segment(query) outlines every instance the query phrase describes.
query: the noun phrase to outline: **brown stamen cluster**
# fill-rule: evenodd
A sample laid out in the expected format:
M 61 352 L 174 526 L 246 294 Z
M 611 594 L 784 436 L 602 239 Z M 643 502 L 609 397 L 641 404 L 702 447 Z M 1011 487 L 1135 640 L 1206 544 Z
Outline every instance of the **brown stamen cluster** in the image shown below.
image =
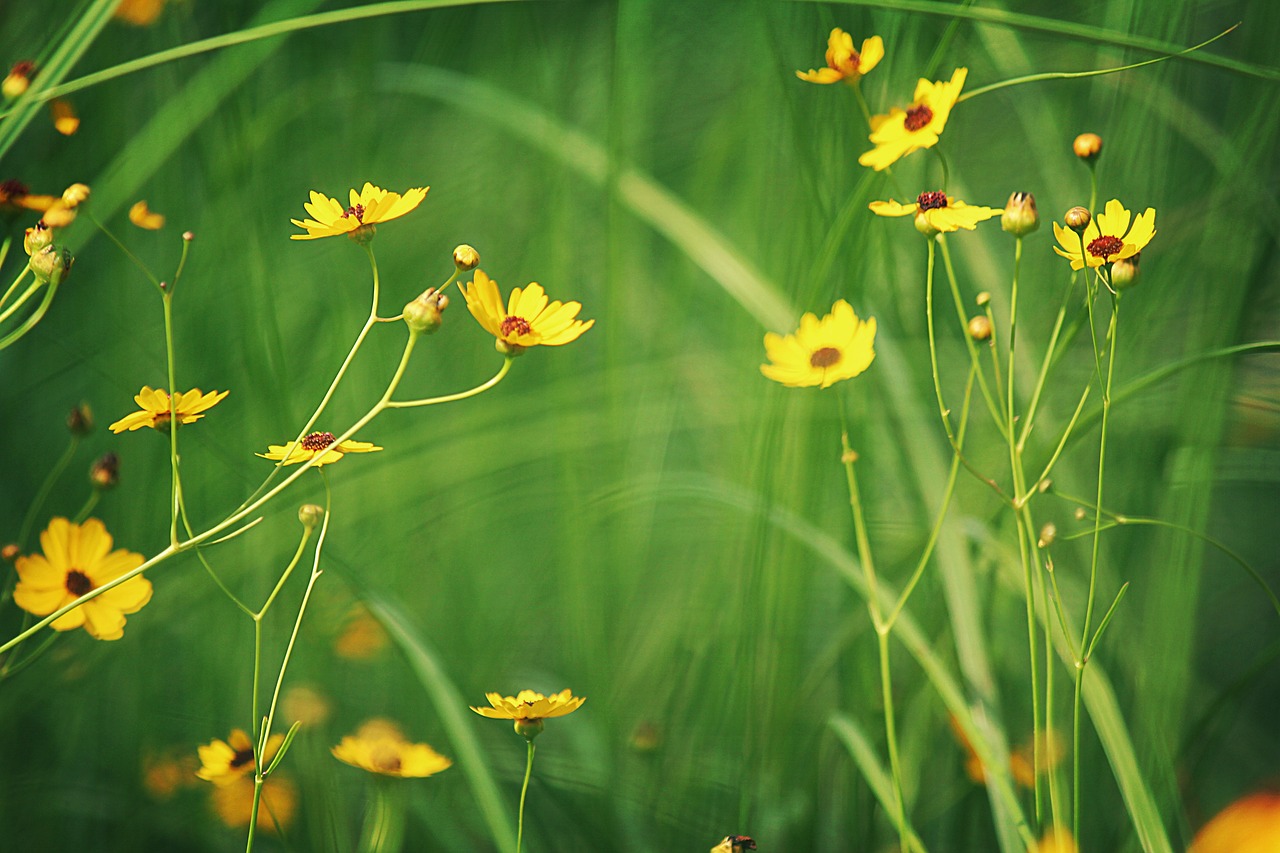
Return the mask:
M 67 572 L 65 583 L 65 587 L 69 593 L 77 597 L 83 596 L 94 589 L 94 585 L 90 578 L 81 571 L 77 569 L 72 569 Z
M 842 73 L 851 73 L 858 69 L 860 62 L 860 54 L 853 50 L 847 57 L 842 60 L 830 59 L 828 64 L 832 69 Z
M 31 78 L 34 74 L 35 69 L 35 65 L 34 61 L 24 60 L 14 64 L 11 69 L 10 74 L 17 77 Z
M 301 445 L 303 449 L 314 452 L 324 450 L 333 444 L 335 440 L 334 434 L 330 432 L 315 432 L 308 435 L 302 440 Z
M 363 224 L 363 220 L 362 218 L 366 208 L 361 204 L 357 204 L 347 208 L 342 215 L 342 218 L 347 218 L 354 217 Z
M 1119 253 L 1123 247 L 1123 241 L 1115 236 L 1103 235 L 1090 242 L 1087 247 L 1088 252 L 1096 257 L 1099 257 L 1105 260 L 1109 257 Z
M 949 205 L 945 192 L 939 191 L 930 191 L 919 194 L 916 201 L 919 209 L 922 212 L 927 210 L 945 208 Z
M 907 112 L 904 122 L 905 129 L 913 132 L 918 131 L 927 126 L 933 120 L 933 111 L 927 106 L 922 105 L 910 108 Z
M 25 196 L 29 194 L 29 187 L 18 179 L 11 178 L 0 183 L 0 201 L 21 197 Z
M 514 315 L 505 317 L 500 326 L 500 330 L 504 336 L 518 336 L 530 334 L 531 326 L 528 321 L 520 317 Z
M 841 357 L 841 353 L 839 349 L 832 347 L 823 347 L 813 352 L 810 358 L 810 363 L 812 367 L 822 369 L 832 366 L 839 362 Z
M 250 748 L 236 751 L 229 763 L 229 768 L 236 769 L 246 765 L 252 765 L 254 761 L 254 751 Z

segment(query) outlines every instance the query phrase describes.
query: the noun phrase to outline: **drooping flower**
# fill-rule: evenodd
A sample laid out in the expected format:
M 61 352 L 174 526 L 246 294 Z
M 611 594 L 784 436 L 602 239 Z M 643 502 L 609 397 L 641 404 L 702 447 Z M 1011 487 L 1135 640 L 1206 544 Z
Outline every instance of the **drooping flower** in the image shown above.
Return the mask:
M 304 437 L 301 441 L 293 445 L 269 445 L 269 452 L 254 454 L 260 457 L 281 462 L 285 465 L 289 465 L 306 462 L 316 457 L 315 468 L 338 461 L 347 453 L 363 453 L 379 451 L 383 448 L 368 442 L 346 440 L 335 443 L 335 436 L 330 432 L 313 432 Z
M 171 405 L 169 394 L 163 389 L 153 389 L 146 385 L 134 399 L 140 409 L 111 424 L 109 428 L 114 434 L 146 427 L 163 430 L 169 427 Z M 197 388 L 187 392 L 179 392 L 174 396 L 174 407 L 180 424 L 189 424 L 201 419 L 205 412 L 227 396 L 228 391 L 203 393 Z
M 1246 795 L 1223 809 L 1198 831 L 1187 853 L 1268 853 L 1280 849 L 1280 793 L 1264 791 Z
M 770 332 L 764 338 L 766 353 L 772 363 L 761 365 L 761 372 L 768 378 L 790 387 L 829 386 L 836 382 L 854 377 L 865 370 L 874 358 L 875 319 L 860 320 L 846 300 L 837 300 L 830 313 L 820 320 L 812 313 L 803 314 L 797 332 L 785 336 Z
M 433 775 L 453 765 L 451 760 L 437 753 L 428 744 L 407 742 L 397 724 L 381 719 L 371 719 L 363 724 L 354 735 L 345 736 L 331 751 L 334 756 L 345 763 L 370 772 L 388 776 L 421 778 Z
M 146 200 L 140 200 L 131 206 L 128 216 L 131 223 L 140 228 L 147 230 L 158 230 L 164 226 L 166 220 L 164 215 L 150 210 Z
M 256 766 L 253 745 L 248 734 L 243 729 L 232 729 L 227 740 L 215 739 L 208 744 L 197 747 L 202 766 L 195 772 L 198 777 L 219 786 L 225 786 L 254 771 Z M 264 755 L 264 763 L 269 764 L 285 738 L 282 734 L 274 734 L 268 740 Z
M 807 72 L 795 71 L 797 77 L 806 81 L 821 84 L 831 84 L 843 80 L 851 84 L 857 83 L 863 75 L 872 70 L 884 56 L 884 47 L 881 37 L 873 36 L 863 41 L 861 50 L 854 50 L 852 36 L 839 28 L 834 28 L 830 33 L 825 58 L 828 67 L 816 70 L 811 69 Z
M 35 616 L 45 616 L 143 564 L 143 555 L 122 549 L 112 550 L 113 539 L 100 520 L 91 518 L 81 526 L 57 516 L 40 536 L 42 554 L 18 557 L 14 565 L 20 579 L 13 592 L 14 603 Z M 55 620 L 51 626 L 54 630 L 65 631 L 83 627 L 96 639 L 113 640 L 122 637 L 126 614 L 135 613 L 151 599 L 151 582 L 138 575 L 84 603 Z
M 918 81 L 911 106 L 904 110 L 895 106 L 888 114 L 872 117 L 872 130 L 869 139 L 877 147 L 859 156 L 859 164 L 881 171 L 915 150 L 935 146 L 959 97 L 967 75 L 967 68 L 955 69 L 950 81 L 931 82 L 923 78 Z
M 892 200 L 870 202 L 869 209 L 877 215 L 888 217 L 915 215 L 917 229 L 929 236 L 942 232 L 952 232 L 962 228 L 975 231 L 977 223 L 987 220 L 1002 213 L 1001 209 L 982 206 L 971 206 L 939 191 L 920 193 L 914 204 L 904 205 Z
M 257 818 L 257 831 L 275 833 L 289 825 L 293 819 L 298 797 L 297 788 L 289 778 L 274 772 L 262 787 Z M 227 826 L 233 828 L 247 827 L 252 817 L 254 781 L 246 777 L 237 777 L 232 783 L 212 789 L 210 796 L 212 806 L 221 821 Z
M 414 210 L 426 196 L 429 187 L 407 189 L 403 195 L 385 190 L 367 182 L 359 192 L 352 188 L 349 193 L 349 206 L 344 207 L 337 200 L 311 190 L 310 201 L 303 206 L 311 218 L 304 220 L 290 219 L 293 224 L 304 229 L 308 233 L 290 235 L 293 240 L 305 240 L 346 234 L 351 235 L 363 226 L 371 226 L 397 218 Z
M 1113 199 L 1106 203 L 1105 211 L 1093 217 L 1085 227 L 1082 235 L 1055 222 L 1053 229 L 1059 245 L 1054 247 L 1055 253 L 1070 260 L 1072 269 L 1078 270 L 1084 267 L 1097 268 L 1107 263 L 1130 258 L 1142 251 L 1156 233 L 1154 226 L 1155 208 L 1148 207 L 1145 212 L 1134 219 L 1130 229 L 1131 213 L 1118 200 Z
M 513 289 L 505 307 L 497 283 L 477 268 L 473 280 L 462 289 L 469 310 L 485 330 L 497 337 L 500 349 L 515 354 L 535 345 L 558 346 L 574 341 L 594 324 L 594 319 L 583 322 L 576 318 L 582 306 L 577 302 L 550 302 L 539 283 Z

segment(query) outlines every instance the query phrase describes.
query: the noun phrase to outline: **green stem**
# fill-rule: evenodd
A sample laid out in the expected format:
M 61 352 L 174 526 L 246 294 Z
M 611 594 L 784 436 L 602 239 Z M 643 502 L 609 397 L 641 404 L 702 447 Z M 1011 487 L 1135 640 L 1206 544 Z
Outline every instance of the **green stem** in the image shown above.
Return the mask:
M 378 775 L 374 780 L 374 795 L 367 810 L 358 850 L 364 853 L 395 853 L 401 849 L 403 841 L 405 812 L 398 780 Z
M 390 401 L 386 403 L 386 408 L 410 408 L 459 401 L 479 394 L 498 384 L 510 370 L 514 358 L 509 355 L 496 375 L 482 384 L 466 391 L 460 392 L 454 394 L 409 401 Z
M 535 753 L 535 742 L 529 738 L 527 745 L 527 756 L 526 769 L 522 786 L 519 804 L 516 853 L 521 853 L 523 836 L 525 805 Z
M 23 266 L 13 282 L 10 286 L 0 298 L 0 308 L 4 305 L 25 278 L 27 274 L 31 272 L 29 264 Z M 6 255 L 9 243 L 10 237 L 5 241 Z
M 977 350 L 977 344 L 967 332 L 968 320 L 945 235 L 939 234 L 936 239 L 940 246 L 944 265 L 957 314 L 960 329 L 970 356 L 971 362 L 976 365 L 980 363 L 980 356 Z M 1003 429 L 1003 415 L 980 368 L 977 376 L 980 389 L 995 424 Z
M 54 485 L 64 472 L 74 456 L 80 442 L 80 436 L 73 432 L 67 447 L 49 472 L 28 509 L 24 517 L 17 542 L 20 548 L 25 549 L 36 520 L 42 509 Z
M 170 543 L 173 547 L 178 544 L 178 527 L 182 490 L 179 470 L 177 401 L 175 346 L 174 348 L 172 308 L 172 292 L 165 292 L 162 287 L 162 298 L 164 323 L 169 400 L 169 423 L 171 480 L 170 529 Z
M 1075 281 L 1075 276 L 1073 272 L 1068 278 L 1060 305 L 1032 395 L 1024 417 L 1018 440 L 1019 453 L 1023 450 L 1030 433 L 1050 368 L 1053 363 L 1057 346 Z
M 0 314 L 0 322 L 4 322 L 16 311 L 23 306 L 38 289 L 49 283 L 45 280 L 37 279 L 25 290 L 20 298 Z
M 72 520 L 73 524 L 82 524 L 100 501 L 102 490 L 94 487 L 91 492 L 89 497 L 81 508 Z

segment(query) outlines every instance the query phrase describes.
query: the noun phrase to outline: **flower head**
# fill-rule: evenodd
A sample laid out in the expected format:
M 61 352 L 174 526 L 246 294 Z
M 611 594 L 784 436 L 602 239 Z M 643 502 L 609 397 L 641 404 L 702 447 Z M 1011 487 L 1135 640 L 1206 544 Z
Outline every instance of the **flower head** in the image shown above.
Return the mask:
M 831 84 L 843 80 L 851 84 L 857 83 L 863 75 L 872 70 L 884 56 L 883 40 L 878 36 L 873 36 L 863 41 L 860 50 L 854 50 L 852 36 L 837 27 L 831 31 L 825 56 L 827 67 L 816 70 L 811 69 L 807 72 L 795 71 L 797 77 L 805 81 L 822 84 Z
M 952 232 L 962 228 L 975 231 L 977 223 L 987 220 L 1002 213 L 1000 209 L 981 206 L 971 206 L 940 191 L 920 193 L 914 204 L 904 205 L 892 200 L 871 202 L 868 208 L 877 215 L 888 217 L 916 215 L 917 229 L 929 236 L 942 232 Z
M 426 743 L 411 743 L 404 738 L 398 726 L 386 720 L 372 719 L 363 724 L 354 735 L 349 735 L 331 749 L 333 755 L 345 763 L 370 772 L 388 776 L 421 778 L 433 775 L 453 765 L 451 760 L 437 753 Z
M 367 442 L 348 440 L 335 443 L 335 436 L 329 432 L 314 432 L 305 436 L 302 440 L 291 445 L 269 445 L 269 452 L 254 454 L 263 458 L 279 461 L 284 465 L 290 465 L 305 462 L 317 457 L 315 468 L 338 461 L 347 453 L 363 453 L 379 451 L 384 448 Z
M 487 718 L 513 720 L 515 731 L 530 741 L 543 730 L 543 719 L 564 716 L 576 710 L 585 702 L 585 697 L 575 697 L 567 689 L 549 696 L 530 690 L 522 690 L 515 696 L 503 696 L 498 693 L 486 693 L 486 698 L 492 707 L 487 708 L 471 706 L 471 710 Z
M 113 14 L 114 18 L 139 27 L 151 25 L 162 12 L 167 0 L 121 0 Z
M 292 224 L 305 229 L 307 233 L 290 235 L 291 239 L 300 240 L 314 239 L 345 234 L 357 237 L 357 229 L 398 218 L 414 210 L 426 196 L 429 187 L 407 189 L 403 195 L 385 190 L 367 182 L 359 192 L 353 189 L 349 193 L 350 205 L 345 207 L 336 200 L 313 190 L 310 194 L 310 202 L 303 205 L 311 218 L 304 220 L 291 219 Z
M 872 130 L 869 139 L 877 147 L 859 156 L 859 164 L 881 171 L 915 150 L 934 146 L 939 140 L 953 107 L 958 99 L 967 75 L 967 68 L 955 69 L 950 81 L 931 82 L 923 78 L 918 81 L 912 104 L 905 110 L 895 107 L 886 115 L 875 116 L 871 121 Z
M 195 773 L 200 778 L 220 786 L 229 785 L 254 770 L 256 766 L 253 745 L 247 733 L 239 728 L 232 730 L 227 740 L 215 739 L 208 744 L 197 747 L 202 766 Z M 269 764 L 285 738 L 282 734 L 274 734 L 268 740 L 264 756 L 264 763 Z
M 136 226 L 145 230 L 158 230 L 164 226 L 166 220 L 164 215 L 150 209 L 146 200 L 140 200 L 131 206 L 128 216 L 130 222 Z
M 111 424 L 109 428 L 114 434 L 146 427 L 163 430 L 168 428 L 171 414 L 170 395 L 163 389 L 153 389 L 146 385 L 134 399 L 140 409 Z M 227 396 L 228 391 L 203 393 L 197 388 L 187 392 L 179 392 L 174 395 L 173 408 L 180 424 L 192 423 L 202 418 L 205 412 Z
M 32 194 L 26 184 L 16 179 L 8 179 L 0 183 L 0 213 L 15 213 L 21 211 L 33 211 L 43 213 L 60 200 L 55 196 L 43 194 Z
M 34 75 L 36 70 L 35 62 L 24 60 L 14 64 L 8 74 L 0 84 L 0 92 L 5 98 L 12 99 L 19 97 L 26 92 L 29 87 L 31 79 Z
M 143 555 L 122 549 L 111 551 L 113 540 L 100 520 L 91 518 L 81 526 L 58 516 L 40 536 L 42 554 L 18 557 L 15 566 L 19 579 L 13 593 L 14 602 L 24 610 L 37 616 L 45 616 L 143 564 Z M 83 627 L 96 639 L 113 640 L 122 637 L 126 614 L 135 613 L 151 599 L 152 584 L 140 574 L 65 613 L 51 624 L 56 631 L 65 631 Z
M 274 772 L 264 783 L 261 792 L 257 821 L 257 831 L 276 833 L 290 824 L 296 809 L 298 795 L 296 786 L 286 777 Z M 247 827 L 253 817 L 254 781 L 246 777 L 237 777 L 230 783 L 213 789 L 210 796 L 212 805 L 219 818 L 226 826 L 234 828 Z
M 536 281 L 523 288 L 514 288 L 505 307 L 498 285 L 481 270 L 476 269 L 473 281 L 468 283 L 462 290 L 468 309 L 484 329 L 496 337 L 500 348 L 515 355 L 527 348 L 536 345 L 558 346 L 574 341 L 594 324 L 594 320 L 582 321 L 576 318 L 582 306 L 577 302 L 549 302 L 543 289 Z
M 853 377 L 864 371 L 874 359 L 875 318 L 860 320 L 846 301 L 838 299 L 830 312 L 820 320 L 812 313 L 804 314 L 795 333 L 784 336 L 769 332 L 764 337 L 766 352 L 772 363 L 761 365 L 761 371 L 766 377 L 791 387 L 805 387 L 818 385 L 825 388 L 839 381 Z
M 753 850 L 757 850 L 758 848 L 755 842 L 751 837 L 743 835 L 728 835 L 718 845 L 711 849 L 710 853 L 741 853 L 741 851 Z
M 1237 800 L 1222 810 L 1197 833 L 1188 853 L 1266 853 L 1280 848 L 1280 792 L 1257 792 Z
M 1139 253 L 1149 243 L 1156 233 L 1154 226 L 1155 211 L 1150 207 L 1135 219 L 1130 229 L 1131 213 L 1117 199 L 1107 202 L 1104 212 L 1092 218 L 1081 235 L 1054 222 L 1054 230 L 1059 246 L 1053 247 L 1056 253 L 1070 260 L 1072 269 L 1078 270 L 1084 267 L 1097 268 L 1106 263 L 1127 259 Z

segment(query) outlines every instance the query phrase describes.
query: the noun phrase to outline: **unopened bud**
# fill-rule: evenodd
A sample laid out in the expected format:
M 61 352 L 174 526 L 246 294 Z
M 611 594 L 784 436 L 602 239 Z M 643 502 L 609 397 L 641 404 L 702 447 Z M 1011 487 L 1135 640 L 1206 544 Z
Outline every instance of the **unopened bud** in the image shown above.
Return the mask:
M 1038 539 L 1038 547 L 1045 548 L 1052 544 L 1056 538 L 1057 531 L 1056 526 L 1053 522 L 1048 522 L 1041 528 Z
M 1094 133 L 1084 133 L 1077 136 L 1073 142 L 1073 150 L 1077 157 L 1088 162 L 1095 160 L 1101 153 L 1103 141 L 1099 135 Z
M 16 543 L 9 543 L 0 548 L 0 558 L 8 562 L 14 562 L 20 555 L 21 551 L 19 547 Z
M 13 65 L 9 73 L 0 84 L 0 91 L 6 99 L 14 99 L 19 97 L 27 91 L 31 79 L 35 72 L 35 64 L 30 61 L 21 61 Z
M 23 244 L 26 254 L 30 256 L 52 244 L 53 238 L 53 231 L 41 220 L 34 226 L 26 229 Z
M 69 207 L 74 208 L 81 204 L 87 202 L 90 197 L 91 193 L 90 187 L 83 183 L 74 183 L 66 189 L 62 195 L 62 201 Z
M 1140 253 L 1134 255 L 1129 258 L 1116 261 L 1111 264 L 1110 278 L 1111 286 L 1117 290 L 1129 288 L 1136 284 L 1139 276 L 1139 269 Z
M 50 110 L 55 130 L 66 137 L 76 133 L 80 125 L 80 120 L 70 102 L 64 99 L 56 99 L 50 102 Z
M 531 741 L 544 730 L 544 723 L 542 719 L 518 719 L 514 721 L 514 729 L 517 734 L 529 741 Z
M 194 233 L 189 230 L 183 232 L 182 237 L 183 240 L 189 243 L 193 241 L 195 237 Z
M 1035 231 L 1039 226 L 1038 213 L 1034 197 L 1031 193 L 1023 192 L 1015 192 L 1010 196 L 1001 218 L 1002 230 L 1020 237 Z
M 442 322 L 442 313 L 448 306 L 449 300 L 447 295 L 433 288 L 429 288 L 418 297 L 404 307 L 403 318 L 408 326 L 416 332 L 431 334 L 439 328 Z
M 68 273 L 75 259 L 68 249 L 60 249 L 53 245 L 48 245 L 30 257 L 29 265 L 36 277 L 44 280 L 56 286 L 62 282 Z
M 987 291 L 980 291 L 975 298 L 975 303 L 980 307 L 984 307 L 989 304 L 991 297 L 990 293 Z
M 1078 233 L 1082 233 L 1090 223 L 1092 218 L 1090 213 L 1085 207 L 1077 206 L 1068 210 L 1064 216 L 1064 221 L 1067 226 Z
M 929 221 L 923 210 L 919 210 L 915 215 L 914 220 L 914 225 L 917 231 L 927 238 L 931 239 L 941 232 Z
M 72 409 L 68 415 L 66 423 L 68 430 L 74 435 L 85 436 L 91 433 L 94 423 L 91 409 L 88 403 L 82 403 Z
M 115 487 L 119 480 L 119 459 L 116 453 L 108 452 L 95 461 L 90 468 L 89 479 L 93 486 L 100 490 L 106 490 Z
M 969 320 L 968 325 L 968 333 L 974 340 L 983 341 L 990 339 L 992 332 L 992 328 L 990 320 L 984 315 L 976 315 Z
M 1083 521 L 1086 517 L 1087 514 L 1085 509 L 1083 507 L 1079 507 L 1074 511 L 1074 516 L 1077 521 Z
M 1047 493 L 1052 487 L 1052 479 L 1045 479 L 1040 481 L 1037 487 L 1038 492 L 1042 494 Z
M 319 525 L 323 519 L 326 511 L 319 505 L 309 503 L 301 506 L 298 511 L 298 519 L 307 529 L 312 529 Z
M 456 267 L 461 271 L 469 271 L 475 269 L 481 260 L 478 251 L 468 244 L 461 244 L 454 249 L 453 254 L 453 259 Z

